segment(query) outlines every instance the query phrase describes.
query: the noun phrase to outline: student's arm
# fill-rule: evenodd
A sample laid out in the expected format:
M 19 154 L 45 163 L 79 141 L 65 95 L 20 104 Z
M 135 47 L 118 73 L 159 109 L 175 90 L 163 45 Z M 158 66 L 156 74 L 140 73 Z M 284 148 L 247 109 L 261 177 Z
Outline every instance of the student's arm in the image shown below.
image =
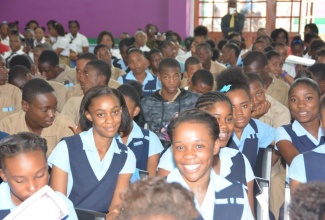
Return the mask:
M 54 51 L 59 55 L 60 55 L 63 50 L 62 48 L 58 48 Z
M 290 179 L 290 193 L 292 197 L 299 185 L 306 183 L 307 183 L 306 172 L 305 165 L 305 161 L 303 155 L 304 154 L 300 154 L 294 158 L 289 168 L 288 175 Z
M 166 169 L 158 168 L 158 171 L 157 176 L 160 177 L 165 177 L 169 175 L 170 171 L 164 170 Z
M 156 176 L 156 170 L 157 168 L 160 155 L 161 154 L 157 154 L 150 156 L 148 159 L 147 170 L 149 174 L 150 177 L 152 177 Z
M 291 75 L 287 74 L 286 73 L 283 77 L 283 79 L 284 79 L 291 85 L 294 81 L 295 80 Z M 282 75 L 281 76 L 282 78 Z
M 55 191 L 56 191 L 60 192 L 66 196 L 67 196 L 67 191 L 68 177 L 68 173 L 59 168 L 54 165 L 53 165 L 51 173 L 51 188 Z
M 247 192 L 249 204 L 253 215 L 254 215 L 255 211 L 254 210 L 254 180 L 250 180 L 252 181 L 247 182 L 247 186 L 248 192 Z
M 116 217 L 119 212 L 119 207 L 122 201 L 121 202 L 120 194 L 128 187 L 132 174 L 120 174 L 118 177 L 118 178 L 115 190 L 113 196 L 111 204 L 108 211 L 110 211 L 109 212 L 106 217 L 106 219 L 114 219 L 114 217 Z
M 294 145 L 290 141 L 286 140 L 280 140 L 282 141 L 278 141 L 276 144 L 278 148 L 279 153 L 280 153 L 288 165 L 290 166 L 291 162 L 292 162 L 293 158 L 299 154 L 299 152 Z
M 300 182 L 296 180 L 290 179 L 290 194 L 292 199 L 294 195 L 294 194 L 297 189 L 302 183 L 300 183 Z

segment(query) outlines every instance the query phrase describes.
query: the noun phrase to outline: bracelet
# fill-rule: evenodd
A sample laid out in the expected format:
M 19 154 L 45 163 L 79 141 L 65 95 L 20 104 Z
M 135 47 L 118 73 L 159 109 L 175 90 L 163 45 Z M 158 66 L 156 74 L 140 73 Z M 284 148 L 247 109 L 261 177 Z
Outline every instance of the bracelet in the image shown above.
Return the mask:
M 284 76 L 288 74 L 288 72 L 284 71 L 281 75 L 282 78 L 284 78 Z

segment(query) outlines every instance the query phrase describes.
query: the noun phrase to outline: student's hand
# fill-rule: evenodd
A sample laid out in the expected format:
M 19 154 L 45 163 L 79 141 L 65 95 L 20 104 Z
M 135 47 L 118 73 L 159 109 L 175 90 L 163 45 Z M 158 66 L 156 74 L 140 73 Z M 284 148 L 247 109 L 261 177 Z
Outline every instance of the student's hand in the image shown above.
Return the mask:
M 117 209 L 115 209 L 111 211 L 107 214 L 106 215 L 106 220 L 114 220 L 119 214 L 119 210 Z
M 69 54 L 70 59 L 76 61 L 78 57 L 78 54 L 74 51 L 70 50 L 70 56 Z
M 32 64 L 31 67 L 31 72 L 33 76 L 34 74 L 34 76 L 38 74 L 38 69 L 36 65 L 34 64 Z
M 261 117 L 270 109 L 271 105 L 271 103 L 269 101 L 265 100 L 262 102 L 257 106 L 256 107 L 254 111 L 252 111 L 252 118 L 256 118 L 257 119 Z
M 78 124 L 78 126 L 73 125 L 69 125 L 69 127 L 72 131 L 74 134 L 80 134 L 82 131 L 80 127 L 80 124 Z

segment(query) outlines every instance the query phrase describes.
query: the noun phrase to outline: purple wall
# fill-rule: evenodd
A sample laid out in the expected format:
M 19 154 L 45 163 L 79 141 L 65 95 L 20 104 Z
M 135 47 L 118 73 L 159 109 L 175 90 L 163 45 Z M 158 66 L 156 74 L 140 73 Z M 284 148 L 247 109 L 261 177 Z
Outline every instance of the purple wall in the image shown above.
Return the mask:
M 23 32 L 25 25 L 29 20 L 34 19 L 38 21 L 41 26 L 45 26 L 48 20 L 53 19 L 64 25 L 68 32 L 67 26 L 68 20 L 78 20 L 82 29 L 79 31 L 88 37 L 95 38 L 101 30 L 110 30 L 116 38 L 125 31 L 132 35 L 136 32 L 138 28 L 144 28 L 147 23 L 152 23 L 157 25 L 160 31 L 164 31 L 171 29 L 178 32 L 183 38 L 189 35 L 189 10 L 190 0 L 56 0 L 52 1 L 46 0 L 8 0 L 1 2 L 0 13 L 0 21 L 13 21 L 18 20 L 20 24 L 20 32 Z

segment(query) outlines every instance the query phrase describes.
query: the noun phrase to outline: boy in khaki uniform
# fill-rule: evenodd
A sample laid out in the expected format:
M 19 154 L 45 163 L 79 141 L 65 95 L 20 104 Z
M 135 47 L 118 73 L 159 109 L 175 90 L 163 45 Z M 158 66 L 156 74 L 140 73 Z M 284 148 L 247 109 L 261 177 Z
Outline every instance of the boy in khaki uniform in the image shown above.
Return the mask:
M 190 57 L 186 60 L 185 65 L 185 70 L 183 79 L 181 81 L 180 88 L 184 88 L 189 86 L 189 82 L 190 82 L 192 77 L 197 70 L 202 70 L 203 68 L 200 60 L 196 57 Z
M 10 69 L 8 83 L 13 85 L 17 87 L 22 91 L 25 84 L 30 80 L 34 78 L 38 78 L 32 75 L 31 70 L 30 70 L 23 66 L 19 65 Z M 67 88 L 62 84 L 54 81 L 48 81 L 48 83 L 52 86 L 55 91 L 57 98 L 58 103 L 57 104 L 57 111 L 60 113 L 65 103 L 65 100 Z
M 97 60 L 98 59 L 97 56 L 92 53 L 85 53 L 81 55 L 77 58 L 76 64 L 77 80 L 80 81 L 80 76 L 84 69 L 87 63 L 93 60 Z M 69 98 L 73 97 L 83 96 L 84 93 L 83 92 L 79 83 L 69 88 L 66 94 L 66 100 L 71 99 Z M 113 79 L 110 79 L 108 85 L 111 88 L 118 88 L 121 84 L 117 81 Z M 111 73 L 112 71 L 113 67 L 112 65 L 111 69 Z
M 22 110 L 12 115 L 6 117 L 0 121 L 0 130 L 4 131 L 10 134 L 14 134 L 20 132 L 31 132 L 39 135 L 47 140 L 48 148 L 47 157 L 56 145 L 62 138 L 73 135 L 72 131 L 69 127 L 73 127 L 75 126 L 69 118 L 56 112 L 57 101 L 54 89 L 44 80 L 38 78 L 34 78 L 26 83 L 23 90 L 22 101 Z
M 101 85 L 107 85 L 110 80 L 111 73 L 111 69 L 109 65 L 105 62 L 101 60 L 92 60 L 94 61 L 89 61 L 80 75 L 80 85 L 83 92 L 83 94 L 85 94 L 90 88 Z M 76 97 L 72 97 L 68 100 L 63 108 L 62 113 L 63 114 L 67 116 L 74 121 L 74 122 L 77 126 L 79 123 L 79 118 L 80 120 L 79 113 L 80 106 L 83 96 L 83 95 Z
M 0 57 L 0 101 L 1 99 L 0 106 L 0 119 L 17 112 L 22 109 L 21 108 L 21 99 L 22 95 L 19 89 L 16 87 L 12 85 L 6 83 L 8 78 L 8 70 L 5 65 L 5 61 L 1 55 Z
M 46 50 L 41 53 L 38 63 L 38 68 L 41 74 L 42 75 L 48 80 L 56 81 L 57 82 L 62 83 L 67 87 L 71 87 L 77 84 L 78 83 L 76 75 L 76 70 L 71 68 L 66 65 L 59 65 L 59 57 L 54 51 Z

